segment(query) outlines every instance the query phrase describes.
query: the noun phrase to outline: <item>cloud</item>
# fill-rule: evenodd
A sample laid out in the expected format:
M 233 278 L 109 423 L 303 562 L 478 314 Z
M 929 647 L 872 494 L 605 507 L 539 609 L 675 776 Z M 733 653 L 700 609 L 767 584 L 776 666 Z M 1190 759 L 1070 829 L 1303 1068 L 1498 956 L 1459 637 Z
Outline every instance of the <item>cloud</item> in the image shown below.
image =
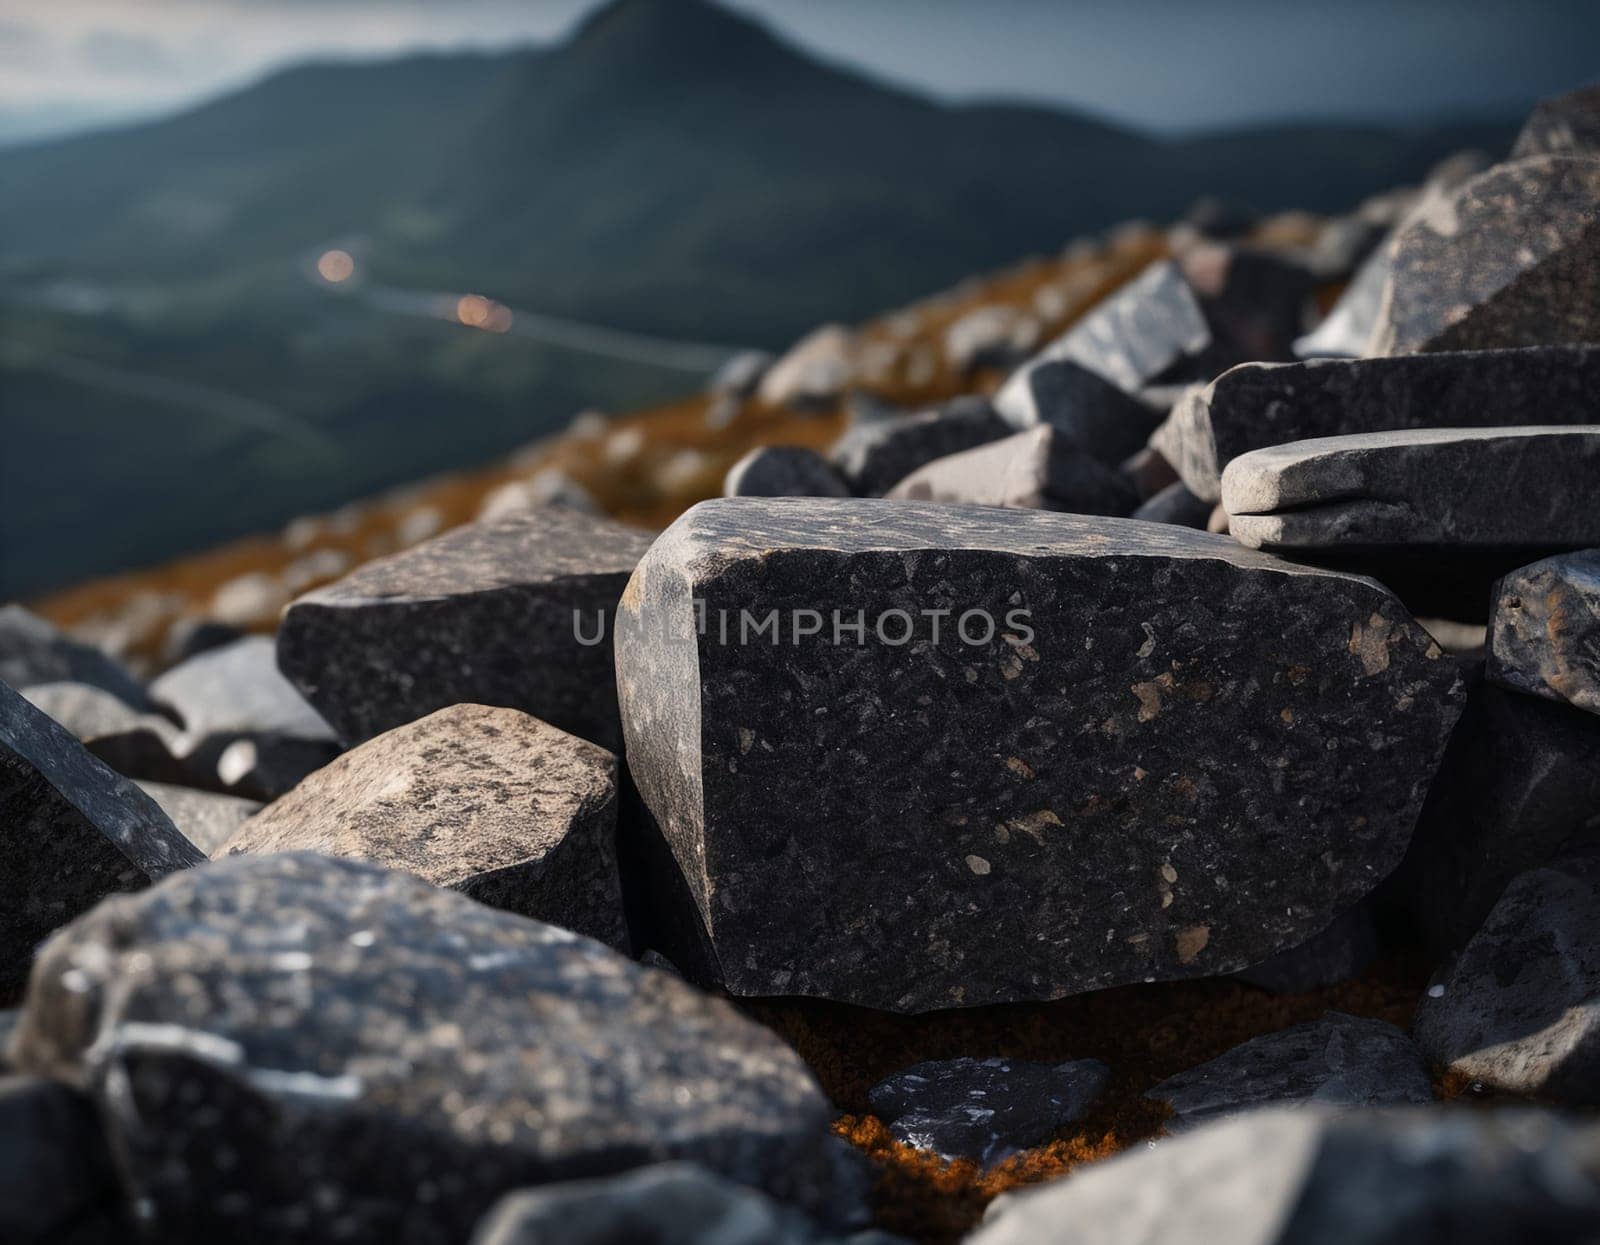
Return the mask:
M 156 77 L 171 73 L 175 68 L 174 58 L 163 45 L 143 35 L 124 30 L 100 29 L 85 35 L 78 44 L 79 55 L 86 66 L 97 72 L 121 76 Z

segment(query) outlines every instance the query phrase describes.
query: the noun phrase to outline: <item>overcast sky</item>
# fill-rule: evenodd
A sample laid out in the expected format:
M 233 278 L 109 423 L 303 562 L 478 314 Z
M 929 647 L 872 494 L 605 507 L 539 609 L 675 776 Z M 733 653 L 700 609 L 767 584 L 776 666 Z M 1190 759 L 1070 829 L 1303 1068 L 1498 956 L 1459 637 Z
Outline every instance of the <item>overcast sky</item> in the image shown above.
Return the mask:
M 1402 119 L 1498 109 L 1600 77 L 1600 0 L 1100 0 L 726 0 L 763 17 L 801 44 L 894 81 L 947 97 L 1004 96 L 1082 107 L 1150 127 L 1175 130 L 1308 115 Z M 250 80 L 276 65 L 314 55 L 384 55 L 422 46 L 494 46 L 560 37 L 595 0 L 0 0 L 0 114 L 12 132 L 170 108 Z

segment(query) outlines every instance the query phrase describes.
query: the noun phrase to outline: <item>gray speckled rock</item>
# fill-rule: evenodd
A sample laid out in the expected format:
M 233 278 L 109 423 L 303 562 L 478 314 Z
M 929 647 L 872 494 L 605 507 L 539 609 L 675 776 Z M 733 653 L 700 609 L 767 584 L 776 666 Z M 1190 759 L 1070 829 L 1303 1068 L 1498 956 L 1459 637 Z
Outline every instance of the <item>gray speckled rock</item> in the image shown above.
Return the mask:
M 456 1245 L 501 1195 L 532 1185 L 599 1176 L 666 1159 L 692 1159 L 731 1178 L 810 1205 L 825 1198 L 817 1183 L 832 1161 L 825 1128 L 830 1108 L 797 1056 L 766 1030 L 667 974 L 640 968 L 602 945 L 364 863 L 298 853 L 222 860 L 101 906 L 50 941 L 35 972 L 13 1054 L 23 1070 L 80 1087 L 92 1095 L 117 1152 L 126 1193 L 152 1239 L 302 1241 L 312 1225 L 337 1224 L 344 1239 Z
M 1159 1083 L 1146 1097 L 1170 1104 L 1173 1114 L 1165 1123 L 1169 1132 L 1186 1131 L 1219 1118 L 1267 1105 L 1347 1108 L 1431 1103 L 1434 1099 L 1429 1068 L 1416 1046 L 1399 1028 L 1385 1022 L 1329 1012 L 1323 1018 L 1251 1039 L 1207 1063 Z
M 1509 159 L 1515 161 L 1543 155 L 1600 155 L 1600 85 L 1592 85 L 1542 100 L 1531 112 L 1513 146 Z
M 1083 450 L 1071 437 L 1048 425 L 931 462 L 903 479 L 887 495 L 893 499 L 1060 511 L 1100 515 L 1128 515 L 1138 502 L 1133 489 L 1122 477 Z
M 1438 546 L 1458 548 L 1565 549 L 1600 544 L 1600 428 L 1531 427 L 1498 429 L 1422 429 L 1362 434 L 1298 442 L 1254 451 L 1231 461 L 1222 478 L 1222 496 L 1231 535 L 1251 548 L 1308 549 Z
M 129 1239 L 125 1226 L 120 1232 L 113 1211 L 115 1192 L 112 1165 L 89 1102 L 73 1090 L 54 1082 L 32 1078 L 0 1076 L 0 1239 L 11 1245 L 49 1245 L 80 1240 L 112 1242 Z
M 1029 429 L 1043 424 L 1055 428 L 1099 461 L 1112 466 L 1140 449 L 1163 416 L 1160 411 L 1108 380 L 1073 358 L 1045 358 L 1016 371 L 995 397 L 995 408 L 1014 428 Z
M 458 704 L 371 739 L 310 776 L 241 826 L 214 854 L 221 856 L 302 850 L 367 860 L 459 891 L 483 903 L 566 928 L 627 950 L 616 856 L 616 758 L 606 750 L 514 710 Z
M 167 784 L 142 781 L 136 784 L 156 802 L 188 840 L 207 856 L 216 850 L 251 816 L 263 807 L 259 801 Z
M 1539 156 L 1495 166 L 1464 184 L 1451 195 L 1421 207 L 1395 235 L 1393 266 L 1370 351 L 1379 355 L 1600 341 L 1600 160 L 1562 156 Z
M 1485 922 L 1458 957 L 1442 971 L 1420 1001 L 1413 1028 L 1419 1045 L 1436 1063 L 1494 1089 L 1589 1105 L 1600 1103 L 1600 856 L 1572 857 L 1518 876 L 1506 889 Z
M 1359 905 L 1335 919 L 1328 927 L 1302 944 L 1235 974 L 1238 979 L 1275 993 L 1298 993 L 1324 987 L 1360 976 L 1376 957 L 1378 949 L 1377 931 L 1367 905 Z
M 1457 671 L 1391 595 L 1370 580 L 1301 567 L 1198 532 L 1125 520 L 902 502 L 747 500 L 703 502 L 674 524 L 640 564 L 619 612 L 617 660 L 630 770 L 675 857 L 728 987 L 737 994 L 810 994 L 903 1011 L 1059 996 L 1121 982 L 1230 972 L 1304 941 L 1373 887 L 1397 862 L 1459 706 Z
M 1189 391 L 1151 441 L 1178 470 L 1185 483 L 1202 499 L 1220 501 L 1220 473 L 1234 458 L 1255 449 L 1317 438 L 1414 428 L 1468 428 L 1591 424 L 1597 419 L 1593 396 L 1600 387 L 1600 349 L 1578 346 L 1351 360 L 1329 360 L 1293 365 L 1245 364 L 1229 370 L 1207 387 Z
M 123 776 L 167 782 L 181 782 L 187 770 L 179 757 L 182 748 L 179 729 L 166 717 L 133 709 L 126 701 L 101 688 L 82 683 L 63 682 L 33 685 L 22 692 L 27 700 L 69 731 L 85 748 Z
M 562 508 L 547 508 L 462 527 L 396 555 L 367 564 L 340 581 L 302 597 L 288 606 L 278 637 L 278 661 L 286 674 L 348 742 L 358 742 L 452 704 L 474 703 L 516 708 L 614 751 L 620 743 L 609 640 L 611 615 L 627 577 L 652 539 L 646 532 Z
M 1506 575 L 1497 585 L 1488 638 L 1488 679 L 1502 687 L 1567 703 L 1592 713 L 1600 713 L 1600 548 L 1546 559 Z
M 913 415 L 863 421 L 848 430 L 830 450 L 830 460 L 856 493 L 865 496 L 880 496 L 912 472 L 931 461 L 1006 437 L 1016 431 L 982 398 L 960 398 L 939 409 Z
M 1055 1065 L 997 1057 L 966 1058 L 918 1063 L 878 1082 L 869 1092 L 870 1107 L 899 1141 L 950 1160 L 969 1160 L 987 1167 L 1051 1139 L 1060 1128 L 1082 1117 L 1104 1089 L 1111 1071 L 1097 1060 L 1083 1060 Z
M 0 680 L 19 692 L 46 683 L 80 683 L 104 689 L 138 712 L 148 712 L 151 706 L 143 688 L 127 669 L 99 649 L 72 639 L 55 626 L 19 605 L 0 606 Z
M 1140 520 L 1205 530 L 1215 507 L 1211 503 L 1197 497 L 1181 481 L 1177 481 L 1158 492 L 1134 511 L 1131 517 Z
M 6 685 L 0 683 L 0 1000 L 12 994 L 25 981 L 35 945 L 53 930 L 113 893 L 137 889 L 160 877 L 205 860 L 148 796 L 88 753 L 74 738 Z
M 1592 1127 L 1542 1112 L 1432 1108 L 1336 1113 L 1314 1108 L 1258 1111 L 1074 1172 L 1070 1178 L 996 1199 L 969 1245 L 1293 1245 L 1514 1245 L 1590 1241 L 1600 1209 L 1600 1138 Z
M 752 450 L 731 467 L 724 481 L 724 495 L 729 496 L 781 497 L 786 496 L 839 497 L 849 496 L 849 490 L 842 479 L 826 459 L 811 449 L 799 446 L 763 446 Z

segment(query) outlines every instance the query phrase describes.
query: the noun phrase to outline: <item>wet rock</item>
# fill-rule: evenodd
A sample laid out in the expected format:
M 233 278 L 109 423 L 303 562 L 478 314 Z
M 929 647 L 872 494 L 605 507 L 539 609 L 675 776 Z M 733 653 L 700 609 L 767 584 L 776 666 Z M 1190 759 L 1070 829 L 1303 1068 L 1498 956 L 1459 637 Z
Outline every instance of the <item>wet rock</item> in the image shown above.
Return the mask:
M 0 1239 L 11 1245 L 51 1245 L 78 1240 L 111 1242 L 130 1238 L 119 1227 L 113 1209 L 115 1189 L 111 1163 L 89 1102 L 71 1089 L 47 1080 L 0 1075 Z
M 726 984 L 736 994 L 809 994 L 902 1011 L 1059 996 L 1121 982 L 1232 972 L 1304 941 L 1373 887 L 1397 862 L 1459 706 L 1457 672 L 1389 594 L 1369 580 L 1300 567 L 1197 532 L 1129 521 L 914 502 L 706 501 L 681 518 L 642 560 L 619 614 L 618 668 L 630 770 L 675 857 Z
M 1421 429 L 1362 434 L 1298 442 L 1254 451 L 1231 462 L 1222 478 L 1222 498 L 1233 537 L 1253 548 L 1308 549 L 1426 546 L 1550 550 L 1600 545 L 1600 507 L 1584 503 L 1600 499 L 1600 428 L 1531 427 L 1495 429 Z
M 1591 85 L 1543 100 L 1533 109 L 1514 143 L 1509 159 L 1516 161 L 1544 155 L 1570 155 L 1591 156 L 1600 155 L 1600 85 Z
M 263 807 L 258 801 L 163 783 L 140 781 L 138 787 L 150 796 L 189 841 L 207 857 L 218 848 L 251 816 Z
M 756 389 L 761 402 L 769 406 L 803 409 L 830 404 L 840 396 L 850 381 L 854 348 L 852 335 L 842 326 L 829 324 L 819 327 L 803 338 L 765 371 Z
M 1082 1117 L 1104 1089 L 1111 1071 L 1097 1060 L 1084 1060 L 1056 1065 L 993 1057 L 983 1059 L 967 1058 L 919 1063 L 881 1081 L 868 1092 L 871 1109 L 887 1126 L 896 1140 L 951 1160 L 969 1160 L 986 1167 L 1051 1139 L 1060 1128 Z
M 1393 267 L 1371 351 L 1378 354 L 1491 349 L 1600 340 L 1600 160 L 1559 156 L 1538 156 L 1495 167 L 1463 184 L 1455 193 L 1419 209 L 1398 232 L 1394 245 Z
M 1131 517 L 1145 521 L 1176 525 L 1205 531 L 1214 508 L 1213 504 L 1197 497 L 1179 480 L 1158 492 L 1134 511 Z
M 611 613 L 633 567 L 652 539 L 646 532 L 558 507 L 461 527 L 406 552 L 368 563 L 344 579 L 292 602 L 278 634 L 278 659 L 285 674 L 348 742 L 358 742 L 452 704 L 475 703 L 520 709 L 561 729 L 615 750 L 620 741 L 609 640 Z
M 1600 1103 L 1600 856 L 1569 858 L 1521 875 L 1510 883 L 1484 923 L 1456 960 L 1445 968 L 1420 1000 L 1414 1024 L 1418 1044 L 1437 1064 L 1493 1089 L 1588 1105 Z
M 1074 359 L 1043 360 L 1016 372 L 995 398 L 996 410 L 1015 428 L 1030 429 L 1043 424 L 1055 428 L 1100 462 L 1113 465 L 1137 452 L 1163 417 L 1161 413 L 1141 399 L 1126 392 Z
M 1152 445 L 1176 467 L 1185 483 L 1202 499 L 1220 501 L 1220 473 L 1234 458 L 1257 449 L 1310 439 L 1403 429 L 1586 425 L 1595 419 L 1592 394 L 1600 384 L 1600 349 L 1585 347 L 1546 348 L 1277 365 L 1245 364 L 1227 371 L 1206 388 L 1192 390 L 1152 438 Z
M 81 683 L 47 683 L 32 686 L 24 691 L 25 699 L 60 724 L 90 752 L 123 776 L 169 782 L 182 781 L 186 766 L 180 759 L 180 732 L 166 716 L 135 710 L 119 697 L 99 687 Z
M 762 446 L 751 451 L 730 468 L 724 483 L 724 495 L 731 496 L 782 497 L 787 496 L 839 497 L 849 496 L 849 489 L 828 461 L 815 451 L 800 446 Z
M 1275 993 L 1299 993 L 1328 986 L 1360 976 L 1376 957 L 1378 949 L 1377 931 L 1366 905 L 1359 905 L 1335 919 L 1328 927 L 1299 946 L 1280 953 L 1235 975 L 1238 979 Z
M 53 625 L 19 605 L 0 606 L 0 681 L 21 692 L 42 684 L 65 683 L 85 684 L 108 692 L 138 712 L 148 712 L 152 709 L 144 689 L 127 669 L 99 649 L 72 639 Z
M 1341 1108 L 1432 1103 L 1433 1096 L 1430 1071 L 1420 1052 L 1403 1031 L 1385 1022 L 1329 1012 L 1320 1019 L 1248 1040 L 1214 1060 L 1161 1082 L 1146 1097 L 1170 1104 L 1173 1115 L 1165 1122 L 1169 1132 L 1187 1131 L 1217 1118 L 1268 1105 L 1310 1105 Z
M 25 981 L 36 944 L 53 930 L 113 893 L 138 889 L 156 879 L 204 860 L 149 797 L 87 752 L 67 732 L 8 687 L 0 683 L 0 824 L 6 828 L 0 835 L 0 1000 L 9 997 Z
M 178 875 L 147 892 L 104 904 L 50 941 L 35 975 L 13 1053 L 22 1069 L 82 1088 L 93 1097 L 117 1152 L 127 1194 L 153 1239 L 304 1240 L 308 1225 L 337 1223 L 347 1239 L 458 1243 L 501 1195 L 532 1185 L 594 1177 L 669 1159 L 692 1159 L 729 1178 L 808 1205 L 822 1203 L 829 1107 L 799 1059 L 771 1033 L 669 975 L 640 968 L 599 944 L 364 863 L 296 853 L 229 859 Z
M 1507 575 L 1497 586 L 1488 641 L 1488 679 L 1502 687 L 1563 702 L 1592 713 L 1600 713 L 1600 550 L 1593 549 L 1543 560 Z
M 929 462 L 1012 435 L 1016 430 L 996 413 L 986 400 L 979 398 L 956 399 L 939 409 L 910 416 L 863 420 L 845 433 L 829 452 L 830 460 L 855 492 L 864 496 L 880 496 L 911 473 Z
M 458 704 L 376 737 L 346 753 L 244 823 L 215 853 L 219 856 L 303 850 L 367 860 L 458 891 L 487 904 L 566 928 L 624 949 L 627 944 L 616 858 L 616 757 L 605 750 L 515 710 Z
M 1591 1235 L 1600 1207 L 1600 1146 L 1592 1129 L 1547 1113 L 1436 1108 L 1336 1113 L 1313 1108 L 1253 1112 L 1073 1173 L 1071 1177 L 995 1200 L 970 1245 L 1214 1245 L 1398 1245 L 1419 1241 L 1477 1245 L 1584 1240 Z
M 1088 514 L 1127 515 L 1138 501 L 1129 483 L 1084 451 L 1071 437 L 1048 425 L 929 463 L 899 482 L 887 495 L 894 499 L 1061 511 Z

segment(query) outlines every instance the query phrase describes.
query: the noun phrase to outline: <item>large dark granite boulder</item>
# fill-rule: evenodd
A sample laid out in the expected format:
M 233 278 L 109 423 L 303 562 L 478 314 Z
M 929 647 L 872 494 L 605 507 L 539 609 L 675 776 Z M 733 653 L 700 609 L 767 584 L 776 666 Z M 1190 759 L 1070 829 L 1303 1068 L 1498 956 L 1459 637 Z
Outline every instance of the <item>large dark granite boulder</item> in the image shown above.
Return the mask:
M 183 873 L 142 894 L 105 903 L 51 940 L 36 969 L 13 1052 L 21 1069 L 78 1087 L 92 1095 L 117 1154 L 126 1193 L 153 1239 L 284 1242 L 331 1238 L 458 1245 L 498 1197 L 526 1186 L 599 1176 L 666 1159 L 692 1159 L 730 1178 L 809 1205 L 825 1201 L 817 1182 L 830 1164 L 827 1103 L 797 1056 L 769 1032 L 668 974 L 641 968 L 600 944 L 364 863 L 296 853 L 231 859 Z
M 1600 548 L 1539 560 L 1504 577 L 1496 587 L 1487 643 L 1487 678 L 1502 687 L 1566 703 L 1600 715 Z M 1589 504 L 1600 503 L 1598 495 Z
M 811 994 L 902 1011 L 1061 996 L 1121 982 L 1232 972 L 1305 940 L 1376 885 L 1398 861 L 1460 705 L 1456 669 L 1389 593 L 1370 580 L 1297 566 L 1201 533 L 1143 522 L 914 503 L 742 499 L 701 503 L 664 534 L 635 572 L 618 619 L 618 675 L 631 772 L 683 875 L 656 887 L 687 891 L 727 987 L 737 994 Z
M 1545 155 L 1600 155 L 1600 85 L 1592 85 L 1542 100 L 1531 112 L 1514 144 L 1509 158 L 1514 161 Z
M 937 459 L 1007 437 L 1017 430 L 998 415 L 986 399 L 964 396 L 938 409 L 907 416 L 893 416 L 863 421 L 846 431 L 829 451 L 830 460 L 856 494 L 879 497 L 918 468 Z
M 76 641 L 42 618 L 19 605 L 0 606 L 0 680 L 18 692 L 48 683 L 78 683 L 100 688 L 139 712 L 148 712 L 151 707 L 143 687 L 125 667 L 98 648 Z
M 900 481 L 887 495 L 892 499 L 1062 511 L 1084 514 L 1128 515 L 1138 503 L 1132 486 L 1121 476 L 1084 451 L 1071 437 L 1051 426 L 1043 426 L 979 447 L 933 461 Z
M 484 903 L 565 928 L 627 950 L 616 855 L 616 758 L 608 751 L 514 710 L 458 704 L 379 736 L 351 750 L 249 819 L 217 850 L 219 856 L 304 850 L 367 860 L 458 891 Z
M 649 533 L 559 507 L 549 507 L 461 527 L 411 549 L 361 567 L 343 580 L 299 598 L 287 608 L 277 641 L 280 668 L 349 743 L 361 741 L 452 704 L 473 703 L 515 708 L 614 751 L 620 743 L 611 663 L 610 618 L 629 573 L 652 540 Z

